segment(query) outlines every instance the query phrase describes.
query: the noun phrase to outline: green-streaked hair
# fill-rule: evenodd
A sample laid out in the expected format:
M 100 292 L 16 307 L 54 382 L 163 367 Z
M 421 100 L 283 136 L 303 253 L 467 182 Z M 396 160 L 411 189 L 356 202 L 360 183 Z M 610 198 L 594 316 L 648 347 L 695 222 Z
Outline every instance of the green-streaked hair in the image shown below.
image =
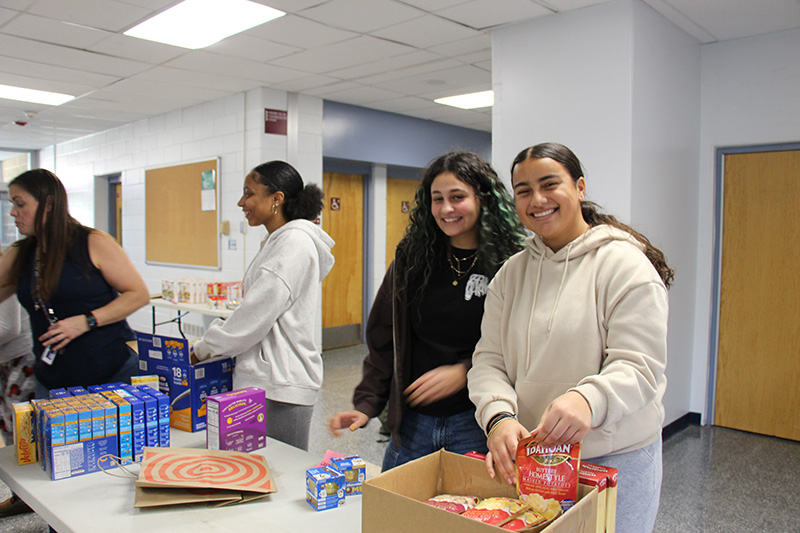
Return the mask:
M 407 295 L 409 301 L 422 295 L 429 281 L 435 264 L 445 259 L 449 239 L 438 226 L 432 214 L 431 186 L 435 178 L 443 173 L 451 172 L 462 182 L 471 186 L 480 201 L 479 230 L 478 260 L 487 276 L 491 278 L 505 261 L 512 255 L 522 249 L 525 233 L 517 215 L 514 204 L 504 185 L 492 167 L 476 154 L 467 152 L 450 152 L 435 159 L 427 168 L 417 191 L 404 238 L 399 247 L 403 265 L 398 277 L 397 291 L 398 295 L 406 291 L 413 279 L 418 285 L 414 295 Z

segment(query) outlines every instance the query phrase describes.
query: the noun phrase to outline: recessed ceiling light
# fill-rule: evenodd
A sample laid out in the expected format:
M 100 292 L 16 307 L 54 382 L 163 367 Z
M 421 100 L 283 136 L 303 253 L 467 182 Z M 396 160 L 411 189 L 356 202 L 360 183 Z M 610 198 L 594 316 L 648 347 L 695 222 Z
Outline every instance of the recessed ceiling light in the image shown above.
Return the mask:
M 463 109 L 473 109 L 492 106 L 494 102 L 494 94 L 492 90 L 484 91 L 447 97 L 435 99 L 434 102 L 445 105 L 456 107 Z
M 57 106 L 76 98 L 71 95 L 11 86 L 4 85 L 0 85 L 0 98 L 28 102 Z
M 285 15 L 282 11 L 247 0 L 184 0 L 184 1 L 128 30 L 125 35 L 191 49 L 204 48 L 230 36 Z

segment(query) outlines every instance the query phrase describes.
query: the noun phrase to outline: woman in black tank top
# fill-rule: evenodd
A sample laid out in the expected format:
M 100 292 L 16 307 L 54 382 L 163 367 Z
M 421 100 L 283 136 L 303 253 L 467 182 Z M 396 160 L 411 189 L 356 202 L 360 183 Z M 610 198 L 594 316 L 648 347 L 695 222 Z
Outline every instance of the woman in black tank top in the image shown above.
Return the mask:
M 125 344 L 135 337 L 124 319 L 149 301 L 148 288 L 122 248 L 108 234 L 82 225 L 69 215 L 66 191 L 57 176 L 43 168 L 22 173 L 8 185 L 13 206 L 11 214 L 19 231 L 25 238 L 13 244 L 0 263 L 0 302 L 15 292 L 30 316 L 36 359 L 37 397 L 46 394 L 47 389 L 71 386 L 84 386 L 124 380 L 139 372 L 135 357 Z

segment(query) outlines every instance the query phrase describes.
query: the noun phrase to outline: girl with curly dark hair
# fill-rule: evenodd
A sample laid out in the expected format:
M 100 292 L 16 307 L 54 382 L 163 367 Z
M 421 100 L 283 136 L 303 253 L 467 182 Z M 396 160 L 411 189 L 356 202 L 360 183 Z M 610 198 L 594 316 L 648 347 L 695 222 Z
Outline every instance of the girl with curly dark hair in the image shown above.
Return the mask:
M 334 434 L 346 427 L 352 430 L 362 427 L 388 405 L 387 426 L 392 436 L 383 463 L 383 471 L 443 448 L 458 453 L 486 450 L 486 437 L 474 419 L 474 408 L 467 395 L 466 374 L 470 367 L 473 349 L 480 335 L 479 329 L 488 282 L 504 261 L 520 249 L 524 235 L 508 193 L 491 166 L 474 153 L 454 152 L 439 157 L 428 166 L 417 192 L 408 227 L 376 297 L 367 325 L 368 354 L 364 361 L 363 377 L 354 394 L 354 410 L 339 412 L 329 419 L 329 427 Z

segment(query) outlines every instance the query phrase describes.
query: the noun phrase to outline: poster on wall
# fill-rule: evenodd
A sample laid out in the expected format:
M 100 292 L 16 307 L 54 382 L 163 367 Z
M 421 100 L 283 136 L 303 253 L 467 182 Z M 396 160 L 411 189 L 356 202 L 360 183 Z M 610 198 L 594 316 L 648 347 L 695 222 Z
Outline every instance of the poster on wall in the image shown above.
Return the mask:
M 216 208 L 216 198 L 215 175 L 215 170 L 209 170 L 201 172 L 201 211 L 214 211 Z

